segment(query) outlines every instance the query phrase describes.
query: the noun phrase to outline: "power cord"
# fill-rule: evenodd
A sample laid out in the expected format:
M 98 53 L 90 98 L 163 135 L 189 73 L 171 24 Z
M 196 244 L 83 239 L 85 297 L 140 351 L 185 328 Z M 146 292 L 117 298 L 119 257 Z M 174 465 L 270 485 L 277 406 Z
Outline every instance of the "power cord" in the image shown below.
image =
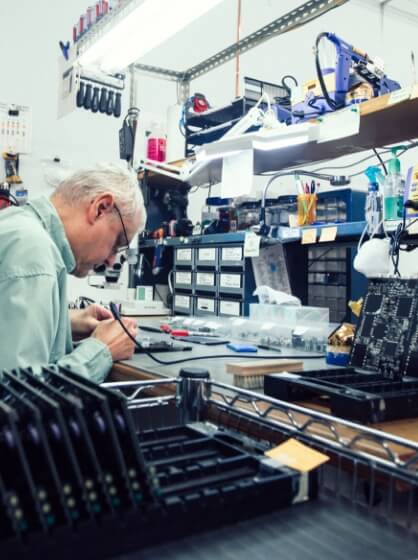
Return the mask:
M 109 307 L 115 320 L 117 320 L 126 334 L 135 344 L 145 354 L 160 365 L 174 365 L 192 361 L 211 359 L 232 358 L 240 358 L 241 360 L 245 357 L 251 357 L 251 359 L 270 359 L 274 358 L 289 359 L 318 359 L 324 357 L 324 354 L 303 356 L 298 355 L 294 356 L 278 355 L 258 355 L 256 356 L 223 354 L 202 356 L 175 360 L 166 362 L 159 359 L 149 352 L 145 350 L 129 332 L 123 323 L 116 305 L 112 302 L 110 302 Z

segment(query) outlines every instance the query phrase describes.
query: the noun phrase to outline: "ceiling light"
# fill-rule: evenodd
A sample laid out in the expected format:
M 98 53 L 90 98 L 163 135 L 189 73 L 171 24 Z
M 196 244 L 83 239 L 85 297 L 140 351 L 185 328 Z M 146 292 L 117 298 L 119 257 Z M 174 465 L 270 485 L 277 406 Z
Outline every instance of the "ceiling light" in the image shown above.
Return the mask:
M 160 45 L 219 4 L 222 0 L 164 0 L 144 0 L 124 16 L 114 22 L 109 22 L 109 29 L 103 29 L 103 33 L 80 54 L 79 61 L 82 66 L 99 66 L 104 72 L 113 72 L 123 70 L 156 47 Z

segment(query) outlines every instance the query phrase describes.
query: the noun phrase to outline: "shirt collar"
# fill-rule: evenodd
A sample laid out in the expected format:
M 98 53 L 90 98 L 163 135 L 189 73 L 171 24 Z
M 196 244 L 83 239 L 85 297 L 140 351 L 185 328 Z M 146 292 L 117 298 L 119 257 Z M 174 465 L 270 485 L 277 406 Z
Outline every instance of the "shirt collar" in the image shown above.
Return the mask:
M 66 235 L 62 222 L 53 204 L 45 197 L 40 197 L 27 203 L 38 217 L 42 223 L 43 227 L 47 230 L 60 252 L 67 270 L 69 274 L 75 269 L 76 263 L 75 258 Z

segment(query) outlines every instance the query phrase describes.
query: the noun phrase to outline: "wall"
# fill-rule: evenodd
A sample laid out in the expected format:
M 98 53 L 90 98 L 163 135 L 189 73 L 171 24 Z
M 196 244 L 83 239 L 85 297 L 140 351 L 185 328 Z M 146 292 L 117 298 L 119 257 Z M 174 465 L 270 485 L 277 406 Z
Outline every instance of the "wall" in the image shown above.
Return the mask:
M 0 100 L 33 106 L 33 153 L 21 159 L 21 174 L 32 196 L 50 192 L 50 187 L 45 184 L 42 171 L 42 161 L 58 155 L 74 167 L 90 164 L 99 161 L 118 161 L 118 131 L 121 120 L 78 110 L 61 120 L 57 120 L 57 61 L 60 54 L 58 41 L 70 39 L 72 25 L 89 4 L 86 0 L 75 0 L 71 2 L 44 0 L 14 0 L 14 2 L 0 2 L 0 19 L 3 28 L 0 35 L 1 71 Z M 348 4 L 297 30 L 269 41 L 241 57 L 241 76 L 249 75 L 267 81 L 277 82 L 285 73 L 294 73 L 301 81 L 314 75 L 312 48 L 316 35 L 322 30 L 332 30 L 359 47 L 386 60 L 386 69 L 389 75 L 404 84 L 411 83 L 410 53 L 413 49 L 418 57 L 417 17 L 407 17 L 398 11 L 387 8 L 383 28 L 376 0 L 351 0 Z M 236 1 L 227 0 L 210 13 L 207 17 L 157 49 L 141 61 L 179 70 L 187 68 L 234 42 L 236 31 Z M 176 103 L 175 85 L 162 80 L 140 77 L 138 84 L 138 104 L 141 109 L 142 128 L 147 128 L 153 119 L 165 120 L 167 106 Z M 300 3 L 293 0 L 242 0 L 242 38 Z M 234 98 L 235 63 L 231 62 L 192 82 L 191 91 L 203 91 L 214 106 L 225 104 Z M 197 220 L 206 192 L 202 189 L 191 197 L 191 217 Z M 73 280 L 72 293 L 83 292 L 85 283 Z M 291 190 L 291 185 L 278 182 L 275 190 Z M 417 151 L 404 158 L 408 164 L 417 159 Z M 125 96 L 123 111 L 126 106 L 128 96 Z M 359 179 L 358 185 L 364 186 L 364 181 Z

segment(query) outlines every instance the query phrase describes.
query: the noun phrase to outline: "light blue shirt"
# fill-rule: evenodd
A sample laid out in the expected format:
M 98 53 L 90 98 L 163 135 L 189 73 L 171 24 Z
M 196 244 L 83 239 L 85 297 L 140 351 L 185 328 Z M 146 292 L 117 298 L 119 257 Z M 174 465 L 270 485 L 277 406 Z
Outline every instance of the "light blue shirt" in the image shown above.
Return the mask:
M 54 207 L 47 198 L 41 197 L 24 206 L 0 211 L 0 371 L 17 367 L 33 367 L 37 370 L 41 365 L 54 364 L 66 366 L 98 383 L 103 381 L 112 367 L 112 357 L 107 346 L 95 338 L 87 338 L 74 349 L 72 339 L 67 297 L 67 274 L 74 270 L 76 262 L 61 221 Z

